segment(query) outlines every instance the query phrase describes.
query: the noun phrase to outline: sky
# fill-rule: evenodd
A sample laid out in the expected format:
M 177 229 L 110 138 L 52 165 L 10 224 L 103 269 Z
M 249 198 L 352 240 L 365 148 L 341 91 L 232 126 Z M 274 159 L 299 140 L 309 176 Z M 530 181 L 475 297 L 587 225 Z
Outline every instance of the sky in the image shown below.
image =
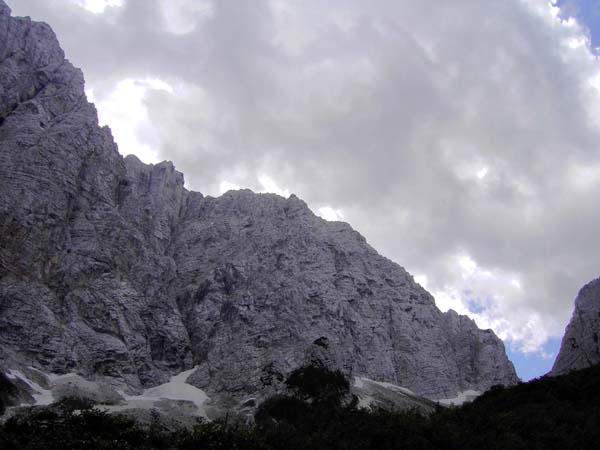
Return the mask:
M 587 29 L 586 32 L 590 40 L 592 49 L 597 51 L 600 46 L 600 0 L 559 0 L 554 3 L 561 9 L 561 17 L 567 21 L 570 16 L 576 19 Z
M 491 328 L 503 339 L 522 379 L 539 376 L 550 370 L 579 288 L 599 275 L 600 181 L 600 64 L 596 55 L 600 42 L 600 1 L 505 0 L 500 2 L 417 0 L 254 0 L 6 0 L 15 13 L 51 24 L 70 60 L 85 72 L 87 96 L 97 105 L 100 122 L 110 126 L 122 155 L 133 153 L 149 164 L 170 159 L 185 176 L 187 188 L 214 196 L 240 187 L 287 196 L 294 192 L 326 220 L 346 220 L 381 253 L 403 266 L 434 296 L 441 310 L 453 309 L 474 319 L 481 328 Z

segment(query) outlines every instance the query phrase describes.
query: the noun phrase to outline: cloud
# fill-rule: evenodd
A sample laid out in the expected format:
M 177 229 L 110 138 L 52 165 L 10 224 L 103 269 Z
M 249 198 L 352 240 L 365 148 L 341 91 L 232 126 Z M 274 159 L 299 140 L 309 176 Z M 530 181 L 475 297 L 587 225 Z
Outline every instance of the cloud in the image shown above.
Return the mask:
M 92 88 L 88 89 L 86 93 L 89 100 L 95 103 L 97 107 L 100 125 L 110 125 L 113 136 L 122 149 L 127 149 L 128 153 L 134 154 L 147 163 L 157 163 L 161 161 L 157 154 L 157 146 L 161 143 L 157 138 L 157 130 L 150 120 L 144 102 L 151 93 L 162 92 L 173 94 L 173 88 L 168 84 L 158 79 L 147 78 L 141 79 L 125 78 L 117 83 L 114 89 L 107 95 L 97 99 Z
M 77 4 L 87 10 L 95 14 L 101 14 L 105 12 L 106 8 L 111 7 L 115 7 L 122 6 L 122 0 L 77 0 Z
M 341 221 L 344 219 L 344 215 L 343 211 L 339 209 L 335 209 L 329 206 L 324 206 L 316 209 L 316 214 L 326 220 L 331 221 Z
M 345 218 L 380 251 L 417 275 L 437 297 L 439 305 L 471 314 L 481 326 L 490 326 L 523 351 L 540 351 L 548 337 L 562 334 L 580 285 L 599 275 L 600 255 L 594 244 L 599 227 L 600 157 L 597 144 L 600 136 L 599 66 L 589 47 L 586 31 L 575 20 L 565 20 L 544 0 L 477 1 L 343 1 L 328 3 L 313 1 L 192 1 L 126 0 L 95 15 L 74 1 L 38 0 L 9 1 L 14 11 L 52 24 L 70 58 L 85 71 L 88 86 L 101 107 L 129 79 L 141 87 L 136 99 L 146 112 L 138 116 L 134 145 L 151 148 L 158 158 L 172 160 L 185 174 L 188 186 L 214 196 L 231 187 L 242 186 L 261 191 L 273 186 L 280 192 L 295 192 L 324 216 Z M 123 154 L 134 152 L 128 140 L 119 143 Z M 171 89 L 157 89 L 143 80 L 152 80 Z

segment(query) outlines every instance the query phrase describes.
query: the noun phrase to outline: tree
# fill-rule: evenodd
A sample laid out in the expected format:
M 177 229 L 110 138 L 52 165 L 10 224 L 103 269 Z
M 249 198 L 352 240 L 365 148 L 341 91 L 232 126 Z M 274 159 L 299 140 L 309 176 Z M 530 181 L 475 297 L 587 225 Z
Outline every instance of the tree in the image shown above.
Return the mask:
M 299 368 L 295 370 L 290 374 L 285 383 L 288 389 L 298 398 L 313 403 L 326 403 L 334 405 L 339 405 L 345 396 L 349 393 L 350 389 L 349 382 L 343 374 L 338 370 L 333 371 L 321 366 L 312 365 Z

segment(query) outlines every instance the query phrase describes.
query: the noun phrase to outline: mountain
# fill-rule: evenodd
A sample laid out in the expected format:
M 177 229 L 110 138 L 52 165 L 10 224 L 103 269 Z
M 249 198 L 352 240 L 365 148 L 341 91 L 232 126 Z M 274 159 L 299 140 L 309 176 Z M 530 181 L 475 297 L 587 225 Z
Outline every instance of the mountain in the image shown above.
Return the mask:
M 600 331 L 600 277 L 582 287 L 575 300 L 575 306 L 573 315 L 565 331 L 559 353 L 549 375 L 560 375 L 565 374 L 572 370 L 578 370 L 600 364 L 600 345 L 599 341 Z
M 83 74 L 68 61 L 48 25 L 10 16 L 10 9 L 0 0 L 0 366 L 6 370 L 32 370 L 56 374 L 76 373 L 87 380 L 99 380 L 133 393 L 168 382 L 172 375 L 197 367 L 186 381 L 205 391 L 216 406 L 229 409 L 276 392 L 287 374 L 303 364 L 316 363 L 339 368 L 346 374 L 399 385 L 430 399 L 453 398 L 465 391 L 484 391 L 494 385 L 518 382 L 501 342 L 491 330 L 479 330 L 473 320 L 450 311 L 442 314 L 431 297 L 402 267 L 380 255 L 346 223 L 326 221 L 314 215 L 301 199 L 240 190 L 215 198 L 185 189 L 183 176 L 168 162 L 147 166 L 133 156 L 121 157 L 108 127 L 99 127 L 95 107 L 85 99 Z

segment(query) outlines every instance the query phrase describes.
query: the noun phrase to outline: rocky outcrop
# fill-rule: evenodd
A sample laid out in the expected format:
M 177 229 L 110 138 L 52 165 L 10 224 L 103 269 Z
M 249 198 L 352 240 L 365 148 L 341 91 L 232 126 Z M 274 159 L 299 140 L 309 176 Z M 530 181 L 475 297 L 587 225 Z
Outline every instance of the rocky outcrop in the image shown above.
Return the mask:
M 572 318 L 567 326 L 560 349 L 550 374 L 555 376 L 565 374 L 572 370 L 577 370 L 600 364 L 600 277 L 584 286 L 579 292 L 575 300 L 575 307 Z
M 214 198 L 185 190 L 183 176 L 168 162 L 147 166 L 131 155 L 122 159 L 107 127 L 98 128 L 96 109 L 85 99 L 82 74 L 66 60 L 49 26 L 9 15 L 7 6 L 0 0 L 0 363 L 7 368 L 31 366 L 49 373 L 76 372 L 89 380 L 102 378 L 135 391 L 164 383 L 174 374 L 198 366 L 188 381 L 201 388 L 222 407 L 232 407 L 252 396 L 257 398 L 277 391 L 288 372 L 310 361 L 335 366 L 351 375 L 398 384 L 429 398 L 450 398 L 468 389 L 482 391 L 496 384 L 510 384 L 518 381 L 500 340 L 489 330 L 479 330 L 473 321 L 453 312 L 441 313 L 432 298 L 403 268 L 381 256 L 348 224 L 326 221 L 314 215 L 302 200 L 242 190 Z

